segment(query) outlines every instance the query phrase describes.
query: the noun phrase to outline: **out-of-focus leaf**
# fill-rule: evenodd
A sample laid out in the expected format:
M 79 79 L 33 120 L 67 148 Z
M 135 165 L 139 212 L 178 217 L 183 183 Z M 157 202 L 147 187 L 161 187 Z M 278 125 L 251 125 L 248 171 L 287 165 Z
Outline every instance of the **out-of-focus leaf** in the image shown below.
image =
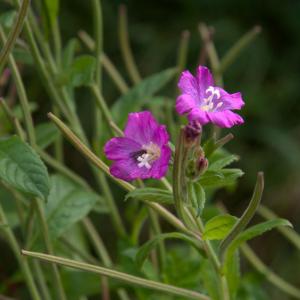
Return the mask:
M 130 198 L 134 198 L 138 200 L 147 200 L 147 201 L 160 203 L 167 204 L 172 204 L 173 202 L 173 194 L 169 191 L 163 189 L 155 188 L 140 188 L 134 190 L 126 195 L 125 200 L 125 201 L 129 199 Z
M 47 199 L 49 192 L 49 181 L 47 169 L 39 157 L 29 145 L 21 141 L 19 137 L 15 136 L 14 136 L 0 140 L 0 178 L 12 187 L 24 192 L 41 198 L 45 200 Z
M 47 147 L 53 143 L 58 137 L 60 134 L 57 128 L 53 123 L 47 122 L 48 123 L 43 123 L 36 126 L 36 141 L 38 146 L 42 149 L 46 148 Z
M 220 240 L 224 238 L 230 231 L 236 222 L 237 218 L 231 215 L 227 214 L 223 215 L 222 215 L 214 217 L 208 221 L 205 225 L 204 231 L 203 234 L 203 239 L 212 240 Z
M 55 21 L 58 15 L 59 9 L 59 0 L 44 0 L 44 2 L 46 6 L 47 13 L 49 17 L 50 24 L 54 24 Z
M 167 239 L 180 239 L 185 241 L 189 243 L 193 246 L 197 248 L 197 245 L 194 239 L 182 233 L 174 232 L 170 233 L 168 233 L 156 235 L 152 240 L 150 240 L 138 249 L 138 251 L 136 255 L 136 262 L 139 267 L 142 267 L 147 257 L 151 251 L 155 248 L 159 241 Z
M 78 87 L 88 85 L 92 83 L 96 65 L 95 58 L 91 56 L 87 55 L 83 55 L 81 56 L 76 58 L 69 67 L 70 68 L 65 69 L 62 73 L 57 76 L 56 80 L 59 84 L 74 87 Z
M 114 119 L 118 124 L 123 125 L 127 117 L 130 112 L 134 112 L 140 110 L 143 104 L 151 97 L 163 87 L 177 74 L 176 68 L 171 68 L 166 70 L 150 76 L 142 81 L 137 85 L 131 89 L 128 93 L 120 97 L 112 107 L 112 112 Z
M 3 27 L 10 28 L 11 28 L 14 23 L 15 18 L 17 14 L 18 13 L 14 10 L 10 10 L 0 15 L 0 23 Z
M 92 192 L 83 190 L 83 189 L 65 177 L 60 175 L 56 175 L 51 177 L 51 187 L 46 208 L 45 206 L 47 221 L 49 227 L 49 231 L 52 238 L 57 238 L 73 225 L 87 215 L 97 202 L 101 200 L 98 195 Z
M 19 218 L 17 213 L 17 209 L 15 199 L 14 199 L 12 194 L 10 193 L 5 189 L 1 187 L 0 188 L 0 197 L 1 205 L 5 213 L 7 220 L 8 224 L 2 224 L 5 228 L 5 226 L 9 226 L 12 228 L 14 228 L 18 226 L 19 224 Z
M 267 231 L 279 226 L 288 226 L 292 227 L 291 223 L 287 220 L 283 219 L 276 219 L 268 221 L 267 221 L 253 226 L 241 233 L 234 239 L 228 247 L 226 254 L 226 261 L 231 259 L 235 252 L 241 244 L 249 240 L 262 234 Z
M 70 67 L 74 59 L 76 50 L 78 48 L 79 44 L 78 40 L 74 38 L 73 38 L 69 40 L 66 46 L 63 51 L 62 56 L 62 62 L 63 68 L 66 68 Z
M 206 188 L 218 188 L 226 186 L 229 186 L 235 183 L 236 179 L 240 177 L 245 173 L 239 169 L 231 169 L 227 168 L 229 169 L 224 169 L 217 171 L 208 171 L 206 172 L 201 176 L 199 181 L 202 186 Z

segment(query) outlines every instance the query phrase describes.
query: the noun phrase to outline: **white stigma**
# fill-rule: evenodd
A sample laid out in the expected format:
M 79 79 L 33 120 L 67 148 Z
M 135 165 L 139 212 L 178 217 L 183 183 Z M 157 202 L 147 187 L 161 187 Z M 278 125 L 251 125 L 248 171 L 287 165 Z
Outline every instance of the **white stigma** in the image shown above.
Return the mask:
M 160 157 L 161 153 L 160 147 L 157 145 L 151 142 L 147 145 L 143 145 L 141 148 L 147 152 L 137 157 L 138 165 L 139 168 L 146 167 L 148 170 L 152 168 L 151 164 Z
M 137 160 L 139 161 L 138 166 L 140 168 L 144 167 L 144 166 L 148 169 L 152 168 L 151 167 L 150 162 L 149 164 L 150 160 L 150 155 L 146 153 L 147 154 L 144 154 L 138 157 Z
M 223 104 L 223 102 L 219 102 L 215 107 L 215 103 L 212 101 L 215 99 L 220 99 L 221 95 L 220 96 L 220 91 L 216 88 L 212 86 L 210 86 L 206 89 L 205 93 L 210 96 L 203 99 L 204 103 L 205 104 L 201 106 L 201 109 L 204 111 L 208 111 L 210 112 L 215 110 L 216 109 L 220 108 Z

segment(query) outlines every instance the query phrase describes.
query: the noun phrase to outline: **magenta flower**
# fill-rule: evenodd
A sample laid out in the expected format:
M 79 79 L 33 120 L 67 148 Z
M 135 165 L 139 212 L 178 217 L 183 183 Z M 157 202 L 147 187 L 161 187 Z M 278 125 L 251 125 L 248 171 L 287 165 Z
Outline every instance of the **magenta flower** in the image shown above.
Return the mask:
M 223 89 L 214 85 L 214 80 L 212 75 L 208 68 L 200 65 L 197 70 L 197 74 L 195 77 L 188 71 L 182 72 L 178 85 L 182 93 L 177 99 L 176 104 L 176 109 L 179 114 L 187 114 L 189 121 L 196 120 L 203 125 L 210 122 L 215 124 L 220 127 L 225 127 L 229 128 L 233 126 L 242 124 L 244 121 L 242 117 L 231 111 L 241 109 L 244 104 L 240 93 L 229 94 Z
M 164 125 L 158 124 L 151 113 L 148 110 L 143 112 L 133 113 L 129 113 L 128 121 L 124 133 L 124 137 L 117 137 L 113 138 L 106 143 L 104 150 L 107 158 L 114 161 L 110 168 L 110 173 L 116 177 L 128 181 L 139 179 L 154 178 L 158 179 L 162 177 L 166 174 L 171 154 L 171 150 L 168 144 L 169 140 L 169 136 Z

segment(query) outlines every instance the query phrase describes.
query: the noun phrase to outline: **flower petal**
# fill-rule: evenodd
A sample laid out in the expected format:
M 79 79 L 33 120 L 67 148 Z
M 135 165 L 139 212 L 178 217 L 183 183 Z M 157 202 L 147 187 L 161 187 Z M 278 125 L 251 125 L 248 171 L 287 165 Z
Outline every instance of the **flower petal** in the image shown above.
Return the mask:
M 152 142 L 161 147 L 169 142 L 169 135 L 168 133 L 165 125 L 161 125 L 153 132 L 152 141 Z
M 202 125 L 206 124 L 211 121 L 210 120 L 208 117 L 208 113 L 202 110 L 198 107 L 196 107 L 192 109 L 188 115 L 188 120 L 191 121 L 195 120 L 199 122 Z
M 161 154 L 160 158 L 153 162 L 152 166 L 150 170 L 150 177 L 152 178 L 159 179 L 163 177 L 166 173 L 168 169 L 168 165 L 170 160 L 172 151 L 171 150 L 169 146 L 165 145 L 161 147 Z
M 132 139 L 138 143 L 142 144 L 140 145 L 148 144 L 153 140 L 153 136 L 154 132 L 158 129 L 160 125 L 157 122 L 153 116 L 150 111 L 143 111 L 145 112 L 130 113 L 128 117 L 128 121 L 126 125 L 126 127 L 124 131 L 125 136 Z
M 124 137 L 115 137 L 110 140 L 105 144 L 104 149 L 105 154 L 108 159 L 113 160 L 126 159 L 130 158 L 130 154 L 141 150 L 142 145 L 131 139 Z
M 195 99 L 191 95 L 187 94 L 183 94 L 179 96 L 178 95 L 176 102 L 176 111 L 180 114 L 184 114 L 188 112 L 196 106 L 198 105 Z
M 223 102 L 223 104 L 220 110 L 220 111 L 225 110 L 233 110 L 237 109 L 237 110 L 241 109 L 244 105 L 245 104 L 242 98 L 242 96 L 240 92 L 231 94 L 227 93 L 224 89 L 220 88 L 217 88 L 220 92 L 221 97 L 220 98 L 218 102 Z
M 149 178 L 150 173 L 148 169 L 143 167 L 139 168 L 136 162 L 132 159 L 121 159 L 123 160 L 118 160 L 113 163 L 110 168 L 110 172 L 114 177 L 127 181 L 131 181 L 137 179 L 142 179 Z
M 197 70 L 197 76 L 198 93 L 201 99 L 205 98 L 205 93 L 206 89 L 210 86 L 214 86 L 214 80 L 212 74 L 208 68 L 204 66 L 199 66 Z
M 198 86 L 197 79 L 188 71 L 183 71 L 181 74 L 178 84 L 179 89 L 180 89 L 183 94 L 187 94 L 191 96 L 195 101 L 199 98 L 198 91 Z
M 208 113 L 208 116 L 211 122 L 215 124 L 220 127 L 225 128 L 229 128 L 235 125 L 239 125 L 244 123 L 244 121 L 242 117 L 235 113 L 229 110 L 225 110 L 227 111 L 216 112 L 212 112 Z

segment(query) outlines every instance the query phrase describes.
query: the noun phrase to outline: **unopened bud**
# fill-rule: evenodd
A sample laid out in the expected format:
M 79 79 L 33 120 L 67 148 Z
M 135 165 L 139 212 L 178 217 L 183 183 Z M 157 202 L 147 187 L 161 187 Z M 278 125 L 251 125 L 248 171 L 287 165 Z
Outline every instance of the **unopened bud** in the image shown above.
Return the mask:
M 196 163 L 197 172 L 198 174 L 196 175 L 201 176 L 203 174 L 204 174 L 208 167 L 208 162 L 207 158 L 206 158 L 203 156 L 199 158 Z
M 185 140 L 188 145 L 193 145 L 197 143 L 197 142 L 199 143 L 202 131 L 202 127 L 200 123 L 198 121 L 194 120 L 189 123 L 189 124 L 185 126 L 184 130 L 185 134 Z

